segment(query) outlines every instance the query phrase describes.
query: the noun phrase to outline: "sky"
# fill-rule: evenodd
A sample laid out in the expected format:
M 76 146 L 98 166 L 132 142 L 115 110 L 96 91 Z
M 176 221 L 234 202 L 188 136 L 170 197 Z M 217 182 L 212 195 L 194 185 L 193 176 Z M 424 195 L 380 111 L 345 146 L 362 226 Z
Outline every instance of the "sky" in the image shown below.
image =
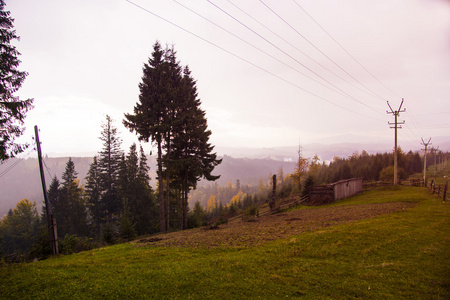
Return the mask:
M 174 45 L 180 65 L 188 65 L 197 83 L 198 92 L 212 132 L 210 142 L 218 148 L 225 147 L 261 148 L 314 143 L 394 142 L 394 131 L 387 122 L 395 122 L 387 101 L 395 112 L 404 100 L 398 120 L 406 122 L 399 131 L 399 145 L 406 149 L 420 148 L 421 138 L 450 137 L 450 0 L 389 0 L 371 1 L 349 0 L 334 1 L 330 0 L 245 0 L 160 1 L 136 0 L 6 0 L 6 8 L 15 20 L 14 27 L 21 40 L 15 42 L 22 62 L 19 69 L 30 73 L 17 94 L 24 99 L 33 97 L 35 108 L 27 114 L 25 125 L 27 129 L 20 141 L 33 143 L 34 125 L 39 126 L 43 152 L 51 156 L 73 156 L 92 155 L 101 150 L 100 132 L 107 114 L 113 118 L 123 140 L 124 151 L 138 138 L 122 126 L 123 114 L 132 112 L 138 98 L 143 66 L 151 56 L 153 44 L 157 41 L 164 45 Z M 145 151 L 150 151 L 151 145 L 144 144 Z

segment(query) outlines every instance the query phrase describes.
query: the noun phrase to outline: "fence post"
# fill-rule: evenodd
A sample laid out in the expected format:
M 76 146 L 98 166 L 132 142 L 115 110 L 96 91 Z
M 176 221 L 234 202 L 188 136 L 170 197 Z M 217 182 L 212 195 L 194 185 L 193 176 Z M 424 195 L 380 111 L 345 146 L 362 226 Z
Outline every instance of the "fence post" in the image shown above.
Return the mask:
M 444 187 L 443 194 L 443 203 L 446 199 L 446 194 L 448 186 L 448 181 L 447 181 Z
M 276 175 L 274 174 L 272 178 L 273 182 L 272 197 L 270 202 L 269 203 L 270 209 L 272 212 L 275 208 L 276 194 Z

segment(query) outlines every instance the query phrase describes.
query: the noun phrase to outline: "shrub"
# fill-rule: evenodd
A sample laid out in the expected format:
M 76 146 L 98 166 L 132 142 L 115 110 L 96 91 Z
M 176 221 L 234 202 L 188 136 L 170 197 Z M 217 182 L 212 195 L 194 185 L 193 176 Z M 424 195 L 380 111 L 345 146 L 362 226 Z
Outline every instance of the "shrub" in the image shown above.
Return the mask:
M 394 166 L 390 166 L 383 168 L 380 172 L 379 178 L 383 181 L 393 182 L 394 178 Z M 406 179 L 408 178 L 408 174 L 407 173 L 404 169 L 399 167 L 398 170 L 398 178 L 401 179 Z
M 120 223 L 120 237 L 128 242 L 136 237 L 136 232 L 134 228 L 134 224 L 131 221 L 129 217 L 128 213 L 124 213 L 121 218 Z
M 242 212 L 242 219 L 246 221 L 254 221 L 259 215 L 259 211 L 257 206 L 253 205 L 252 205 Z
M 302 192 L 302 196 L 306 196 L 309 195 L 309 192 L 314 185 L 314 180 L 312 176 L 310 174 L 306 179 L 304 184 Z
M 115 231 L 114 228 L 113 224 L 112 224 L 108 222 L 102 228 L 102 236 L 105 243 L 110 244 L 110 245 L 115 243 L 116 239 Z
M 93 241 L 92 238 L 84 237 L 79 237 L 76 235 L 72 235 L 66 234 L 64 238 L 59 244 L 59 252 L 62 254 L 69 254 L 76 253 L 93 249 L 94 247 Z

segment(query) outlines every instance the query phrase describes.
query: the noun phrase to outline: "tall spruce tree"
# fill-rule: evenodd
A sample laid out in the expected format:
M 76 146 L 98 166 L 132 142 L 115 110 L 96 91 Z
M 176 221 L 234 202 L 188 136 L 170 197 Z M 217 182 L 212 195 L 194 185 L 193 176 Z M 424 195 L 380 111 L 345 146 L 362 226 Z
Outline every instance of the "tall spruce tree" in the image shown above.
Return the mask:
M 187 229 L 188 211 L 188 206 L 187 202 L 189 190 L 196 187 L 197 183 L 202 177 L 208 180 L 216 180 L 220 177 L 211 174 L 215 167 L 221 163 L 216 154 L 212 152 L 214 148 L 209 142 L 211 132 L 207 127 L 207 122 L 205 112 L 200 108 L 201 102 L 198 98 L 196 83 L 192 77 L 189 68 L 185 67 L 179 91 L 179 99 L 181 99 L 176 122 L 177 129 L 174 133 L 173 140 L 172 162 L 173 166 L 174 178 L 178 183 L 180 187 L 181 193 L 182 227 Z
M 182 192 L 183 223 L 187 225 L 187 193 L 190 188 L 195 186 L 200 177 L 204 177 L 211 180 L 219 178 L 210 174 L 219 161 L 212 151 L 214 147 L 210 145 L 208 141 L 211 133 L 208 129 L 204 111 L 200 109 L 200 101 L 197 97 L 195 82 L 190 75 L 188 67 L 184 70 L 177 61 L 173 47 L 162 50 L 158 41 L 154 46 L 154 50 L 148 64 L 144 64 L 144 75 L 139 86 L 141 92 L 138 102 L 134 108 L 134 114 L 125 114 L 124 124 L 132 131 L 136 132 L 141 140 L 156 142 L 158 149 L 158 181 L 160 212 L 160 227 L 162 232 L 169 228 L 170 220 L 169 216 L 174 211 L 170 209 L 171 184 L 176 184 Z M 166 192 L 165 202 L 163 192 L 164 187 Z
M 121 163 L 119 180 L 120 188 L 120 194 L 123 204 L 123 210 L 122 215 L 127 215 L 139 235 L 147 234 L 154 232 L 154 227 L 153 222 L 157 217 L 155 214 L 152 191 L 149 184 L 150 179 L 148 173 L 149 169 L 146 163 L 146 158 L 141 146 L 140 149 L 140 155 L 138 156 L 136 144 L 132 144 L 126 157 L 124 156 Z
M 162 149 L 166 125 L 164 121 L 166 118 L 166 112 L 167 90 L 166 86 L 167 76 L 163 71 L 164 57 L 164 52 L 158 41 L 154 44 L 152 56 L 144 66 L 142 81 L 139 85 L 140 94 L 139 99 L 134 108 L 134 114 L 125 114 L 125 118 L 123 122 L 126 127 L 138 134 L 139 140 L 149 142 L 155 142 L 157 146 L 157 153 L 158 157 L 157 162 L 158 168 L 157 172 L 158 180 L 158 195 L 160 210 L 159 216 L 160 220 L 160 230 L 165 232 L 166 228 L 163 189 L 163 172 Z
M 122 208 L 120 198 L 118 194 L 119 167 L 122 155 L 121 144 L 121 140 L 118 135 L 117 128 L 113 125 L 113 121 L 109 115 L 106 116 L 106 121 L 102 126 L 102 130 L 100 139 L 103 143 L 103 149 L 99 152 L 98 165 L 100 176 L 101 198 L 101 203 L 100 207 L 104 210 L 101 214 L 105 215 L 108 222 L 117 221 Z
M 63 238 L 66 234 L 73 235 L 78 235 L 83 236 L 88 234 L 88 225 L 86 205 L 83 196 L 83 190 L 79 184 L 78 174 L 75 169 L 75 165 L 72 159 L 70 157 L 61 178 L 62 179 L 60 187 L 59 198 L 54 207 L 54 213 L 58 223 L 58 237 Z
M 85 196 L 91 220 L 97 232 L 100 228 L 101 224 L 106 223 L 106 209 L 103 204 L 101 200 L 102 192 L 101 183 L 100 168 L 98 162 L 97 156 L 94 156 L 93 161 L 90 166 L 88 173 L 86 177 L 85 192 Z
M 15 143 L 15 139 L 23 134 L 24 128 L 22 127 L 27 111 L 32 108 L 33 99 L 22 100 L 13 94 L 18 91 L 22 85 L 28 73 L 17 69 L 21 61 L 17 58 L 20 54 L 11 43 L 12 40 L 20 40 L 13 28 L 14 19 L 11 18 L 10 12 L 5 10 L 5 2 L 0 0 L 0 161 L 13 157 L 17 154 L 22 152 L 29 145 Z
M 59 200 L 60 196 L 60 183 L 57 177 L 55 176 L 54 176 L 50 184 L 49 188 L 47 192 L 48 199 L 50 203 L 51 207 L 53 207 L 54 208 L 56 204 Z M 46 214 L 46 210 L 44 209 L 43 210 Z
M 183 91 L 181 87 L 182 76 L 181 67 L 177 61 L 176 52 L 173 46 L 171 48 L 166 47 L 164 54 L 163 73 L 167 75 L 165 76 L 166 96 L 166 119 L 165 117 L 166 130 L 164 134 L 164 144 L 165 154 L 163 158 L 163 164 L 165 168 L 164 172 L 165 176 L 165 208 L 166 212 L 165 215 L 166 229 L 169 230 L 170 226 L 171 204 L 171 187 L 172 179 L 171 172 L 172 168 L 171 163 L 171 156 L 173 139 L 179 129 L 180 110 L 182 107 L 183 95 Z

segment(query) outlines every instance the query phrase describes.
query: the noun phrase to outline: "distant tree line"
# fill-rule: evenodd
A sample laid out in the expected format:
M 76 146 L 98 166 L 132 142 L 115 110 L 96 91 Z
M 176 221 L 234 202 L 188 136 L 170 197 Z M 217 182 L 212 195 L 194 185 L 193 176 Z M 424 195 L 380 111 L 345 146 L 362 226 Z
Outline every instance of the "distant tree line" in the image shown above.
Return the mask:
M 393 182 L 393 167 L 394 157 L 392 153 L 379 153 L 372 155 L 363 150 L 360 154 L 356 152 L 348 158 L 335 157 L 330 163 L 322 162 L 316 154 L 312 159 L 303 157 L 300 146 L 294 173 L 285 175 L 281 168 L 277 173 L 277 197 L 281 198 L 293 195 L 307 195 L 312 186 L 332 183 L 340 180 L 358 177 L 362 177 L 364 181 L 382 181 Z M 203 224 L 213 221 L 221 215 L 231 216 L 241 213 L 254 205 L 267 202 L 271 196 L 272 182 L 271 184 L 272 173 L 265 178 L 261 179 L 258 185 L 249 185 L 241 186 L 238 179 L 234 185 L 229 181 L 225 186 L 221 186 L 216 183 L 203 186 L 191 192 L 191 202 L 195 204 L 197 216 L 203 216 Z M 399 179 L 407 179 L 410 175 L 423 172 L 423 160 L 419 153 L 410 151 L 405 154 L 400 147 L 398 151 Z M 432 160 L 428 158 L 427 166 L 432 164 Z
M 371 155 L 363 150 L 360 154 L 356 152 L 348 158 L 343 158 L 335 157 L 329 164 L 321 163 L 316 156 L 312 161 L 309 167 L 308 175 L 312 176 L 316 184 L 325 184 L 335 182 L 340 180 L 358 177 L 362 177 L 364 181 L 376 181 L 380 180 L 389 181 L 393 180 L 393 171 L 394 157 L 393 153 L 388 153 Z M 423 162 L 419 153 L 410 151 L 405 154 L 400 147 L 398 150 L 398 173 L 400 179 L 407 179 L 409 175 L 423 171 Z

